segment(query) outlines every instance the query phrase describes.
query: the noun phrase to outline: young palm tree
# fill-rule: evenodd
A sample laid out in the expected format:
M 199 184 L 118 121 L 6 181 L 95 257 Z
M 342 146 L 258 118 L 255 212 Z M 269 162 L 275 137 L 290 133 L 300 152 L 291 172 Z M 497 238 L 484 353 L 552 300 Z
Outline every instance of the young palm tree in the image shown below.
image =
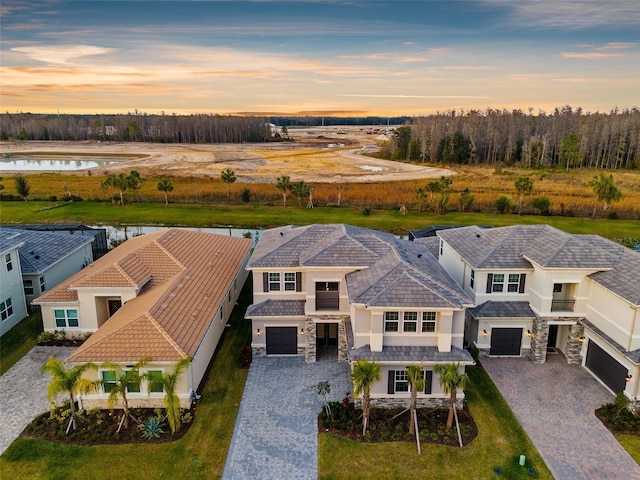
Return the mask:
M 454 413 L 458 389 L 464 389 L 469 380 L 466 373 L 460 373 L 459 366 L 459 362 L 455 363 L 439 364 L 434 367 L 434 372 L 439 375 L 439 383 L 442 388 L 445 395 L 450 394 L 450 404 L 449 413 L 446 426 L 452 429 Z
M 594 176 L 589 183 L 593 190 L 596 196 L 592 217 L 596 218 L 597 205 L 600 200 L 604 200 L 604 208 L 606 209 L 609 203 L 613 201 L 619 201 L 622 195 L 620 191 L 615 184 L 612 174 L 608 176 L 601 172 L 600 175 Z
M 131 368 L 125 370 L 120 364 L 112 362 L 106 362 L 101 365 L 101 369 L 113 372 L 113 377 L 111 382 L 107 382 L 103 379 L 101 383 L 108 391 L 109 395 L 107 400 L 109 408 L 113 410 L 120 397 L 122 398 L 123 412 L 122 424 L 127 428 L 130 414 L 127 396 L 128 389 L 140 384 L 141 380 L 147 377 L 147 374 L 141 375 L 139 370 L 151 360 L 149 357 L 142 358 Z
M 351 376 L 354 386 L 354 393 L 356 396 L 362 394 L 363 398 L 362 404 L 363 412 L 363 436 L 367 431 L 370 409 L 370 390 L 372 385 L 381 379 L 381 366 L 374 361 L 359 360 L 354 362 L 353 369 Z
M 291 190 L 292 186 L 289 176 L 283 175 L 277 179 L 276 184 L 276 188 L 282 191 L 283 195 L 283 207 L 286 208 L 286 204 L 287 192 Z
M 168 192 L 174 191 L 174 187 L 171 181 L 167 179 L 162 179 L 158 182 L 157 187 L 157 189 L 165 194 L 165 205 L 168 205 Z
M 518 215 L 521 215 L 521 213 L 524 196 L 530 194 L 533 190 L 533 181 L 530 177 L 524 176 L 519 176 L 514 183 L 515 189 L 519 196 L 518 211 Z
M 227 168 L 221 172 L 221 179 L 227 186 L 227 204 L 231 203 L 230 202 L 230 185 L 236 181 L 236 177 L 234 172 L 229 168 Z
M 183 371 L 188 367 L 192 359 L 191 357 L 185 357 L 176 363 L 172 371 L 157 377 L 149 378 L 148 388 L 152 389 L 152 382 L 161 385 L 165 393 L 164 399 L 164 403 L 167 419 L 172 433 L 176 432 L 180 426 L 180 400 L 176 392 L 178 380 Z
M 81 393 L 87 393 L 95 388 L 95 382 L 83 377 L 84 371 L 97 369 L 96 365 L 92 363 L 87 363 L 75 366 L 69 370 L 66 369 L 60 360 L 55 357 L 51 357 L 42 367 L 42 371 L 50 374 L 52 378 L 48 386 L 47 393 L 48 399 L 53 402 L 59 394 L 68 394 L 70 403 L 72 428 L 76 430 L 76 419 L 75 395 Z
M 407 368 L 407 379 L 410 389 L 410 403 L 409 407 L 410 411 L 410 424 L 409 433 L 413 436 L 415 433 L 415 422 L 414 418 L 417 400 L 417 395 L 418 391 L 423 391 L 425 387 L 425 382 L 422 370 L 422 365 L 412 365 Z

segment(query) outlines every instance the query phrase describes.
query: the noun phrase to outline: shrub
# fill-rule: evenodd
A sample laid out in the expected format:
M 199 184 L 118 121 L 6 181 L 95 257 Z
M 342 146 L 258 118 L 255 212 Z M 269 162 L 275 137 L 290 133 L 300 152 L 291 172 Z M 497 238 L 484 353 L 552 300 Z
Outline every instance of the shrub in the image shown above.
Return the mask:
M 510 198 L 505 196 L 501 196 L 496 200 L 494 205 L 498 213 L 504 214 L 512 212 L 516 205 Z
M 160 422 L 156 416 L 154 416 L 146 419 L 144 423 L 139 426 L 139 427 L 142 432 L 142 438 L 150 441 L 156 438 L 160 438 L 161 433 L 162 434 L 166 432 L 163 429 L 164 423 Z
M 241 193 L 241 198 L 244 203 L 250 203 L 251 201 L 251 193 L 250 189 L 246 188 L 244 188 Z
M 541 215 L 550 215 L 550 202 L 548 198 L 544 196 L 538 196 L 533 198 L 531 202 L 532 208 L 539 211 Z
M 49 201 L 54 202 L 58 201 L 57 200 L 57 196 L 56 195 L 52 195 L 49 197 Z
M 608 214 L 608 219 L 613 220 L 618 220 L 619 218 L 619 216 L 617 212 L 613 211 Z
M 252 351 L 251 346 L 245 346 L 240 349 L 240 362 L 243 367 L 247 367 L 251 364 L 252 360 Z
M 368 206 L 363 209 L 363 215 L 368 216 L 371 214 L 371 207 Z

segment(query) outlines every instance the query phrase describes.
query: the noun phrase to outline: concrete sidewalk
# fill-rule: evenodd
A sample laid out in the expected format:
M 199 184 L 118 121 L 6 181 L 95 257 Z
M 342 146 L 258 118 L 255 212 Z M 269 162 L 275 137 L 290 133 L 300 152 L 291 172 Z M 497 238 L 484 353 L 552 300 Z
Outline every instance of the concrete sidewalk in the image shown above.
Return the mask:
M 567 365 L 564 355 L 548 355 L 546 364 L 535 364 L 525 358 L 482 358 L 480 361 L 504 397 L 556 479 L 561 480 L 640 480 L 640 467 L 596 416 L 594 410 L 614 399 L 613 395 L 601 385 L 580 365 Z

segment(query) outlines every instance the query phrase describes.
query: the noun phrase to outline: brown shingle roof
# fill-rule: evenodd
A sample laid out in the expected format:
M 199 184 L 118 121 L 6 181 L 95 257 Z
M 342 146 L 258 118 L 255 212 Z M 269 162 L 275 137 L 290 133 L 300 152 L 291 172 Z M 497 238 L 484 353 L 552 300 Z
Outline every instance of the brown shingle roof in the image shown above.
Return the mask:
M 136 361 L 144 356 L 149 356 L 156 360 L 174 361 L 185 356 L 193 356 L 247 256 L 252 244 L 252 240 L 176 229 L 133 239 L 101 258 L 95 273 L 89 275 L 83 274 L 86 269 L 73 276 L 69 281 L 39 298 L 38 303 L 56 301 L 58 289 L 67 291 L 81 281 L 93 283 L 88 278 L 104 278 L 109 282 L 115 278 L 110 276 L 116 266 L 131 281 L 130 285 L 139 285 L 150 278 L 137 297 L 127 302 L 68 359 L 73 362 L 96 361 Z M 137 240 L 133 246 L 127 244 L 133 240 Z M 145 242 L 137 239 L 147 237 Z

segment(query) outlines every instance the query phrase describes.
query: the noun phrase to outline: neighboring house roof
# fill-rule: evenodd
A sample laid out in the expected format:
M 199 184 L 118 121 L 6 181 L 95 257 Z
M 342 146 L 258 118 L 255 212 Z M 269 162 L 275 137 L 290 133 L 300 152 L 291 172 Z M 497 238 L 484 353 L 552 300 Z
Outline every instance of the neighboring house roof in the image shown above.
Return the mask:
M 350 302 L 361 303 L 371 306 L 424 307 L 461 308 L 473 302 L 442 267 L 426 245 L 399 239 L 393 235 L 373 230 L 341 224 L 333 225 L 314 225 L 303 227 L 290 226 L 268 230 L 264 232 L 248 265 L 249 269 L 262 268 L 341 267 L 359 269 L 345 276 Z
M 613 339 L 589 321 L 583 318 L 580 321 L 580 322 L 597 334 L 600 337 L 625 356 L 630 360 L 636 364 L 640 364 L 640 348 L 632 351 L 627 350 Z
M 0 227 L 0 239 L 10 238 L 14 241 L 24 242 L 24 244 L 19 250 L 21 272 L 24 274 L 40 274 L 45 271 L 53 265 L 67 257 L 78 250 L 93 242 L 93 237 L 89 237 L 66 235 L 63 236 L 55 233 L 38 231 L 24 230 L 6 227 Z
M 265 301 L 257 304 L 250 305 L 247 310 L 245 317 L 247 318 L 270 317 L 282 317 L 305 316 L 305 300 L 275 300 L 269 299 Z
M 23 242 L 20 237 L 16 232 L 12 232 L 7 229 L 0 228 L 0 253 L 5 254 L 11 250 L 18 249 L 23 246 Z
M 173 361 L 195 354 L 228 291 L 250 251 L 252 240 L 248 239 L 175 229 L 132 238 L 36 300 L 38 304 L 78 300 L 77 288 L 111 288 L 131 287 L 141 291 L 137 297 L 127 302 L 80 347 L 68 359 L 72 362 L 99 361 L 135 361 L 147 355 L 157 361 Z
M 495 301 L 488 301 L 478 306 L 468 309 L 468 310 L 473 317 L 477 319 L 482 318 L 534 318 L 535 314 L 530 307 L 528 302 L 524 301 L 503 302 Z

